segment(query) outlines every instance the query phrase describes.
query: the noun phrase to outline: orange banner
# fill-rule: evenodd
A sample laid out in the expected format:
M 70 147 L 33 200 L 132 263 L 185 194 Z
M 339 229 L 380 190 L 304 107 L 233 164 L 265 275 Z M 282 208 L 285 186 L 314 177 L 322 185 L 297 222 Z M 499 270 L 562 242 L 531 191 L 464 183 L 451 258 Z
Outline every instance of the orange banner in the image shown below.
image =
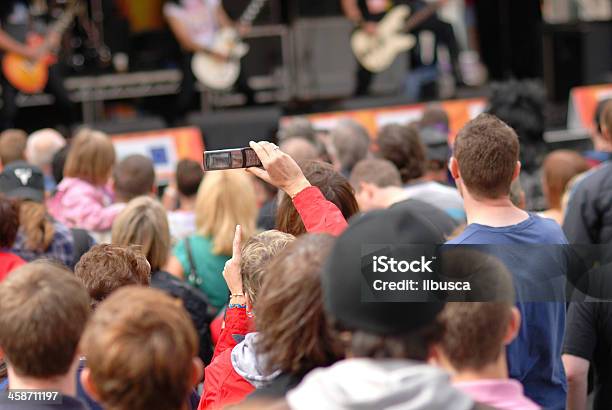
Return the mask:
M 381 108 L 374 108 L 357 110 L 310 114 L 305 116 L 311 121 L 317 130 L 327 131 L 334 127 L 339 120 L 349 118 L 361 123 L 369 132 L 371 137 L 375 139 L 379 129 L 388 124 L 393 123 L 404 124 L 419 120 L 427 104 L 422 103 L 411 105 L 393 106 Z M 486 100 L 482 98 L 474 99 L 452 100 L 443 101 L 439 103 L 447 112 L 450 120 L 450 135 L 451 141 L 461 127 L 468 121 L 484 111 L 486 104 Z M 292 117 L 284 117 L 281 122 L 290 121 Z
M 191 159 L 201 163 L 204 149 L 204 145 L 200 129 L 195 127 L 187 127 L 183 128 L 167 129 L 162 130 L 111 135 L 112 141 L 119 159 L 134 154 L 141 154 L 153 159 L 158 183 L 169 182 L 174 176 L 177 162 L 183 159 Z
M 573 88 L 570 93 L 570 100 L 568 106 L 568 129 L 586 129 L 592 132 L 594 127 L 594 116 L 597 105 L 601 100 L 612 98 L 612 84 L 603 84 L 601 85 L 578 87 Z

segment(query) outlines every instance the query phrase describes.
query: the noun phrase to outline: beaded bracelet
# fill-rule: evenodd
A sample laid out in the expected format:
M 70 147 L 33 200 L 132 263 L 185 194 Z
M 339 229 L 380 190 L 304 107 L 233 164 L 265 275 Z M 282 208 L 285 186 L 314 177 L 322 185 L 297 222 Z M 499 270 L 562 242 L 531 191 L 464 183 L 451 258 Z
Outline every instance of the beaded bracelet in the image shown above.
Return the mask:
M 228 307 L 229 309 L 236 308 L 246 309 L 246 304 L 229 304 Z

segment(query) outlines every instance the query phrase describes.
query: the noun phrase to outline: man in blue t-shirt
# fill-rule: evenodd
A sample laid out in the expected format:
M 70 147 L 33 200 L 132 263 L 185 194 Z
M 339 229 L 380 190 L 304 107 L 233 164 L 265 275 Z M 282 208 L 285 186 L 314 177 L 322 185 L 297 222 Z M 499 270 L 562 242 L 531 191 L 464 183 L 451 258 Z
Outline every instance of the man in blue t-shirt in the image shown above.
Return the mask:
M 526 395 L 546 409 L 565 409 L 566 379 L 561 360 L 561 353 L 565 321 L 564 288 L 567 263 L 563 247 L 550 245 L 568 244 L 558 223 L 526 212 L 513 205 L 509 197 L 511 183 L 518 177 L 520 170 L 518 138 L 514 130 L 494 116 L 483 114 L 468 123 L 459 133 L 455 141 L 454 155 L 450 162 L 450 171 L 463 197 L 468 225 L 462 233 L 448 242 L 448 244 L 474 244 L 483 245 L 502 260 L 513 274 L 517 296 L 517 305 L 523 318 L 518 337 L 507 347 L 507 357 L 510 376 L 524 385 Z M 548 302 L 533 302 L 540 299 Z

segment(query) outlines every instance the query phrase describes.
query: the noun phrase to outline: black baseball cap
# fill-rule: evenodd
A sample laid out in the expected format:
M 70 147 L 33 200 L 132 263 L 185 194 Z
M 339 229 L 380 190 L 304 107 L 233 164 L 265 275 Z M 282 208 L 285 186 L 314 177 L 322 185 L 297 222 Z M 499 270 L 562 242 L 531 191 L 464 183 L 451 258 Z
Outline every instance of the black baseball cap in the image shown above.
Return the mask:
M 17 161 L 6 166 L 0 174 L 0 191 L 8 197 L 34 201 L 42 203 L 44 200 L 44 176 L 42 171 L 37 167 L 29 164 L 23 161 Z
M 420 138 L 426 148 L 427 154 L 427 158 L 430 160 L 434 160 L 446 163 L 450 155 L 450 149 L 448 143 L 448 133 L 442 130 L 438 127 L 426 127 L 421 129 L 420 130 Z
M 444 307 L 444 302 L 412 302 L 406 303 L 384 302 L 362 302 L 362 247 L 367 244 L 412 245 L 434 245 L 444 243 L 445 239 L 440 231 L 428 218 L 413 211 L 404 209 L 387 209 L 370 212 L 352 220 L 350 225 L 336 242 L 323 270 L 322 281 L 325 309 L 331 317 L 343 327 L 352 330 L 361 330 L 380 335 L 400 335 L 414 331 L 434 322 L 437 316 Z

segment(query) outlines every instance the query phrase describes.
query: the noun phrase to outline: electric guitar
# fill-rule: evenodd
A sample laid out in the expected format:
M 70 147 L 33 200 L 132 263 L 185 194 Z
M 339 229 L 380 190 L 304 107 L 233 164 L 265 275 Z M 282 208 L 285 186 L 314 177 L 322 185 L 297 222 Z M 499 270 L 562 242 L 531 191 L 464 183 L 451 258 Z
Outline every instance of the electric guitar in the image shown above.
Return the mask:
M 216 33 L 211 50 L 215 54 L 227 56 L 227 59 L 219 58 L 205 52 L 199 52 L 195 54 L 192 60 L 192 70 L 198 81 L 208 88 L 215 90 L 224 90 L 233 86 L 237 80 L 239 76 L 241 68 L 240 61 L 249 51 L 249 46 L 241 40 L 239 33 L 236 29 L 227 27 L 221 29 Z M 250 25 L 255 19 L 263 7 L 267 0 L 252 0 L 249 4 L 239 20 L 239 24 Z
M 49 66 L 53 65 L 57 60 L 55 55 L 50 52 L 35 61 L 29 59 L 16 53 L 9 52 L 4 55 L 2 59 L 2 72 L 9 83 L 17 89 L 25 93 L 33 94 L 43 91 L 48 81 L 48 76 Z M 76 14 L 81 6 L 78 0 L 69 1 L 68 7 L 57 21 L 50 27 L 48 31 L 57 33 L 61 35 L 70 25 Z M 50 39 L 36 33 L 29 33 L 27 39 L 27 45 L 33 47 L 38 47 L 42 46 L 45 50 L 50 50 Z
M 360 64 L 370 72 L 377 73 L 384 71 L 391 66 L 398 55 L 413 48 L 417 42 L 414 35 L 408 33 L 433 15 L 446 1 L 439 1 L 429 5 L 410 16 L 412 11 L 407 5 L 400 5 L 392 8 L 378 24 L 376 33 L 372 35 L 361 29 L 356 30 L 351 36 L 351 46 L 354 54 Z

